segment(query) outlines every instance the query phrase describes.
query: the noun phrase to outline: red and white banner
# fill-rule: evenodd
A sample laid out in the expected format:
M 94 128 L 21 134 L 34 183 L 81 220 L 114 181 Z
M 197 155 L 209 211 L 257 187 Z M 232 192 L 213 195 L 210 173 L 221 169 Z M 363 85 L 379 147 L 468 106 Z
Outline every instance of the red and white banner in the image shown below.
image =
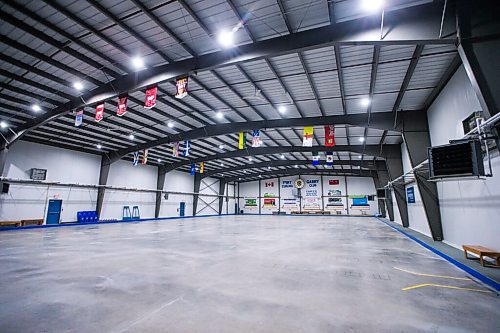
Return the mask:
M 158 87 L 154 86 L 146 90 L 146 96 L 145 103 L 144 107 L 149 109 L 153 108 L 156 104 L 157 88 Z
M 176 91 L 175 98 L 181 99 L 188 95 L 188 77 L 184 77 L 176 80 Z
M 329 185 L 339 185 L 339 180 L 337 179 L 330 179 L 329 181 Z
M 330 126 L 325 126 L 325 146 L 327 147 L 331 147 L 335 146 L 335 136 L 334 138 L 335 131 L 335 127 L 332 125 L 328 125 Z
M 75 126 L 78 127 L 82 125 L 83 121 L 83 115 L 84 111 L 83 109 L 76 112 L 75 121 Z
M 127 112 L 127 101 L 128 97 L 126 94 L 125 96 L 119 97 L 118 100 L 117 112 L 117 116 L 121 117 L 122 116 Z
M 103 118 L 104 112 L 104 103 L 96 105 L 96 109 L 95 118 L 96 122 L 100 122 Z

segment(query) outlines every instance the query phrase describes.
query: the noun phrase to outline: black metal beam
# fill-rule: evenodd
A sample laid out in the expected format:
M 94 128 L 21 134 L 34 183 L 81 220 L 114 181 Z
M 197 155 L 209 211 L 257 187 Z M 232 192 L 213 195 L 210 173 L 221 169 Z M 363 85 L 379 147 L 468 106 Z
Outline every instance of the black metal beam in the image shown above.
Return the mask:
M 283 128 L 324 125 L 329 124 L 347 124 L 355 126 L 366 127 L 368 122 L 365 114 L 350 114 L 348 115 L 336 115 L 324 117 L 315 117 L 297 118 L 279 119 L 256 121 L 239 122 L 213 125 L 207 126 L 182 133 L 180 133 L 142 144 L 139 144 L 129 148 L 122 150 L 116 152 L 115 158 L 118 159 L 127 154 L 139 150 L 146 149 L 178 141 L 191 140 L 253 130 L 254 129 Z M 383 130 L 393 130 L 397 131 L 398 127 L 394 128 L 393 116 L 391 112 L 382 112 L 374 114 L 371 118 L 370 127 Z M 412 110 L 408 112 L 413 114 Z
M 166 172 L 165 168 L 162 166 L 158 166 L 157 171 L 157 178 L 156 187 L 158 191 L 163 191 L 165 182 Z M 156 194 L 155 207 L 155 218 L 158 218 L 160 214 L 162 198 L 162 192 L 157 192 Z
M 107 184 L 107 182 L 111 165 L 108 159 L 104 154 L 101 158 L 100 172 L 99 177 L 99 183 L 100 187 L 98 188 L 96 208 L 97 214 L 100 217 L 101 213 L 104 201 L 105 187 Z
M 350 45 L 368 44 L 391 45 L 438 44 L 453 44 L 456 40 L 452 38 L 438 38 L 441 15 L 441 6 L 434 4 L 419 6 L 419 10 L 412 8 L 399 10 L 398 14 L 386 18 L 386 25 L 393 27 L 381 41 L 379 29 L 379 22 L 371 17 L 326 26 L 299 32 L 289 35 L 240 46 L 232 50 L 224 50 L 170 64 L 162 65 L 147 69 L 137 73 L 124 75 L 93 90 L 83 94 L 81 98 L 75 98 L 61 107 L 56 108 L 32 121 L 28 122 L 19 132 L 17 136 L 10 137 L 9 143 L 19 139 L 29 130 L 56 118 L 72 109 L 83 106 L 82 98 L 89 106 L 100 101 L 156 83 L 161 82 L 196 71 L 213 69 L 219 67 L 246 61 L 261 59 L 268 57 L 331 45 L 345 44 Z M 94 6 L 106 14 L 111 14 L 95 0 L 89 0 Z M 129 33 L 154 49 L 155 48 L 129 28 Z M 159 51 L 162 57 L 168 61 L 169 57 Z M 107 15 L 114 20 L 120 20 L 112 15 Z M 126 25 L 122 23 L 122 28 L 127 29 Z
M 223 204 L 225 196 L 224 197 L 227 181 L 224 179 L 219 179 L 219 190 L 218 195 L 219 193 L 218 204 L 218 214 L 221 215 L 222 215 Z M 229 195 L 229 194 L 230 193 L 226 194 Z
M 245 175 L 233 177 L 229 177 L 223 178 L 228 182 L 237 181 L 241 183 L 262 180 L 284 176 L 305 175 L 315 175 L 338 176 L 345 176 L 368 177 L 373 177 L 375 173 L 371 170 L 321 170 L 305 169 L 289 168 L 291 169 L 277 170 L 271 171 L 264 174 L 258 177 L 254 176 L 249 177 L 245 177 Z
M 194 177 L 194 185 L 193 192 L 194 192 L 193 199 L 193 216 L 196 216 L 198 205 L 199 195 L 201 184 L 201 175 L 198 173 L 196 173 Z
M 207 177 L 211 177 L 218 174 L 224 174 L 237 171 L 248 169 L 267 168 L 269 167 L 274 168 L 283 166 L 306 165 L 311 165 L 313 161 L 309 160 L 276 160 L 272 161 L 250 164 L 243 166 L 239 166 L 227 168 L 217 169 L 207 172 L 202 175 L 203 178 Z M 365 162 L 358 160 L 336 160 L 332 165 L 349 165 L 361 167 L 366 169 L 375 170 L 375 164 L 372 162 Z M 321 166 L 324 166 L 325 164 L 321 162 Z
M 193 163 L 197 163 L 228 158 L 247 157 L 262 155 L 266 155 L 297 152 L 310 152 L 314 151 L 331 152 L 347 152 L 362 153 L 364 148 L 360 145 L 356 146 L 355 145 L 343 146 L 338 145 L 333 147 L 327 147 L 315 146 L 311 147 L 293 146 L 263 147 L 240 150 L 230 151 L 213 155 L 209 155 L 195 159 L 188 160 L 184 160 L 171 164 L 165 165 L 167 172 Z M 400 149 L 400 145 L 385 145 L 381 151 L 379 145 L 366 145 L 365 154 L 384 158 L 400 158 L 401 154 Z

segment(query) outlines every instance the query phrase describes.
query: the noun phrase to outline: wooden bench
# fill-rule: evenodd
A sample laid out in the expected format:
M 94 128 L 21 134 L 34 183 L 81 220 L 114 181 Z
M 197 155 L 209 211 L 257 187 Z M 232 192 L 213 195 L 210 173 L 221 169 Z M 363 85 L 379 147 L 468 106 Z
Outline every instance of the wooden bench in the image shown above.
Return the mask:
M 500 252 L 478 245 L 463 245 L 464 254 L 466 259 L 479 260 L 481 265 L 484 267 L 493 267 L 500 268 Z M 491 258 L 495 260 L 496 264 L 489 263 L 482 258 L 487 257 Z M 479 256 L 479 258 L 471 257 L 468 256 L 468 251 Z
M 43 225 L 43 219 L 27 219 L 25 220 L 21 220 L 21 226 L 26 226 L 39 225 Z
M 20 221 L 0 221 L 0 227 L 18 227 L 22 225 L 22 222 Z

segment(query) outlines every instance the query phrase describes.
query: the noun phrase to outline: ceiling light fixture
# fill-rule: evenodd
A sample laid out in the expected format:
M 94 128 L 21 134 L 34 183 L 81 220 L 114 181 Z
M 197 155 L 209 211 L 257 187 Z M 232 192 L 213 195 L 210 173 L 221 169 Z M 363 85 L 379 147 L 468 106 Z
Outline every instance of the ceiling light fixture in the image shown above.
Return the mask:
M 169 128 L 173 128 L 174 127 L 174 123 L 172 122 L 168 122 L 167 125 Z
M 5 121 L 1 121 L 0 124 L 0 128 L 7 128 L 8 126 L 8 125 Z
M 280 105 L 278 108 L 278 112 L 283 114 L 284 113 L 286 112 L 286 107 L 284 105 Z
M 281 159 L 285 159 L 285 157 L 282 153 L 280 156 Z
M 159 157 L 157 160 L 158 163 L 161 163 L 162 161 Z
M 41 109 L 41 108 L 38 104 L 34 104 L 33 106 L 32 104 L 32 110 L 36 112 L 40 111 Z
M 364 107 L 368 107 L 369 106 L 371 102 L 369 98 L 363 98 L 360 103 L 362 103 L 360 104 Z
M 224 30 L 220 32 L 219 33 L 217 39 L 220 45 L 225 48 L 229 48 L 233 46 L 234 46 L 234 31 L 228 31 Z
M 132 134 L 130 134 L 129 137 L 130 140 L 134 140 L 135 136 Z
M 143 59 L 141 57 L 135 56 L 137 57 L 132 58 L 132 62 L 133 66 L 137 69 L 144 69 L 145 67 L 145 65 Z
M 83 90 L 83 84 L 79 81 L 78 81 L 74 83 L 73 86 L 76 90 L 80 91 Z
M 378 12 L 382 10 L 385 4 L 385 1 L 383 0 L 362 0 L 361 2 L 361 6 L 363 9 L 364 10 L 373 13 Z
M 223 167 L 224 167 L 224 163 L 220 163 L 220 166 Z
M 216 117 L 219 119 L 222 119 L 224 117 L 223 113 L 219 111 L 219 112 L 216 113 Z
M 248 159 L 251 163 L 252 159 L 253 161 L 252 157 L 248 157 L 250 158 Z
M 97 144 L 96 147 L 97 149 L 101 149 L 102 147 L 102 145 L 101 144 Z
M 360 137 L 359 140 L 360 142 L 364 142 L 365 140 L 365 138 L 364 137 Z
M 300 168 L 299 167 L 297 164 L 293 166 L 296 168 Z
M 224 145 L 222 143 L 220 146 L 219 144 L 219 149 L 222 150 L 224 149 Z

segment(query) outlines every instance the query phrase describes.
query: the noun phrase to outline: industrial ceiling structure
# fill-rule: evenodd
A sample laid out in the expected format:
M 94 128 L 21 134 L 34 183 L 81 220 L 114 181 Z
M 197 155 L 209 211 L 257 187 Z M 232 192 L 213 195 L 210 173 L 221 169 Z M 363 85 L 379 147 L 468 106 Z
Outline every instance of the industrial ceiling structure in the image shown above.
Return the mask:
M 190 172 L 190 163 L 204 161 L 207 175 L 246 182 L 267 175 L 291 174 L 296 168 L 303 172 L 321 172 L 325 167 L 310 165 L 313 151 L 334 151 L 335 160 L 333 170 L 343 174 L 370 174 L 376 161 L 384 158 L 384 153 L 398 148 L 402 141 L 400 115 L 406 112 L 424 112 L 461 63 L 457 50 L 454 12 L 442 1 L 418 0 L 387 0 L 382 12 L 365 5 L 376 1 L 346 0 L 87 0 L 13 0 L 1 5 L 0 111 L 2 146 L 5 151 L 20 139 L 104 156 L 112 162 L 119 159 L 132 160 L 133 151 L 149 148 L 149 164 Z M 260 129 L 263 147 L 238 150 L 238 132 Z M 151 109 L 144 109 L 145 87 L 153 83 L 158 85 L 157 105 Z M 174 98 L 176 77 L 189 76 L 189 94 L 183 99 Z M 172 157 L 172 142 L 191 140 L 190 157 Z M 329 150 L 324 147 L 323 125 L 335 125 L 335 147 Z M 302 147 L 302 130 L 304 126 L 314 126 L 314 148 Z M 116 114 L 117 96 L 126 92 L 129 96 L 127 113 L 119 118 Z M 105 100 L 105 118 L 98 123 L 94 121 L 95 104 Z M 75 112 L 82 108 L 84 112 L 83 126 L 74 127 Z

